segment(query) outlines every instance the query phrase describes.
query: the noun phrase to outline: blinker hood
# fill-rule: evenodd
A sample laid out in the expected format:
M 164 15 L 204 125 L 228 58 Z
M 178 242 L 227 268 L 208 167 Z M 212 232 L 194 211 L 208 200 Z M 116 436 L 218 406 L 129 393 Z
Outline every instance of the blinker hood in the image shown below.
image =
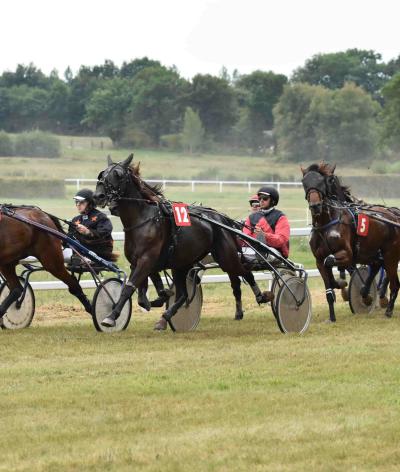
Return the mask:
M 315 171 L 310 171 L 303 177 L 302 182 L 306 195 L 307 200 L 308 195 L 311 190 L 315 190 L 319 192 L 322 196 L 326 196 L 326 186 L 325 177 L 319 173 Z

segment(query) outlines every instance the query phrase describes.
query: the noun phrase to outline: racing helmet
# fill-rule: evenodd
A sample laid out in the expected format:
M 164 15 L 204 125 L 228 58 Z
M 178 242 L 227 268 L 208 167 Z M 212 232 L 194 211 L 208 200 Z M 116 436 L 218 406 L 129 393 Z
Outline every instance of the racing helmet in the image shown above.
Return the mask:
M 271 186 L 264 186 L 259 189 L 257 193 L 258 197 L 265 195 L 270 196 L 271 200 L 273 206 L 277 205 L 279 201 L 279 194 L 278 190 L 275 187 Z

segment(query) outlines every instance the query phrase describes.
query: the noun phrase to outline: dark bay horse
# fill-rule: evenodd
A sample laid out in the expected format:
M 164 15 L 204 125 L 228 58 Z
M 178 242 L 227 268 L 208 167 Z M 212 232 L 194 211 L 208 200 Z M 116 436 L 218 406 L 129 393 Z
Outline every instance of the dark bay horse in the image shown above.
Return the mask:
M 371 283 L 383 264 L 390 284 L 390 298 L 385 312 L 386 316 L 391 317 L 393 313 L 394 305 L 400 285 L 397 273 L 397 268 L 400 257 L 400 229 L 397 225 L 400 219 L 400 214 L 390 209 L 377 205 L 367 205 L 351 196 L 349 188 L 342 185 L 334 173 L 335 167 L 325 163 L 311 165 L 306 169 L 302 169 L 303 177 L 303 186 L 312 216 L 312 231 L 310 241 L 310 247 L 316 259 L 318 269 L 324 281 L 331 322 L 336 321 L 334 306 L 335 297 L 334 290 L 343 287 L 342 281 L 335 280 L 331 268 L 336 265 L 339 269 L 349 269 L 358 263 L 370 265 L 370 273 L 361 292 L 364 302 L 369 305 L 373 300 L 369 296 Z M 357 234 L 357 216 L 364 211 L 370 215 L 368 233 L 364 235 Z M 387 220 L 386 222 L 374 216 L 376 212 Z
M 90 302 L 82 290 L 76 278 L 71 275 L 65 268 L 61 241 L 54 236 L 26 223 L 17 220 L 2 213 L 0 205 L 0 271 L 6 282 L 10 292 L 0 306 L 0 321 L 12 303 L 18 300 L 22 293 L 23 289 L 16 273 L 16 267 L 20 260 L 30 256 L 36 257 L 41 263 L 44 269 L 65 283 L 69 287 L 69 292 L 78 298 L 87 312 L 91 314 L 91 306 Z M 17 206 L 12 208 L 17 214 L 51 228 L 63 232 L 61 225 L 56 219 L 36 207 L 29 207 Z
M 99 206 L 111 205 L 119 214 L 125 230 L 125 255 L 131 265 L 129 280 L 123 290 L 120 299 L 110 314 L 101 322 L 105 326 L 113 326 L 127 299 L 131 297 L 135 290 L 146 285 L 148 276 L 153 276 L 163 269 L 171 269 L 176 291 L 176 302 L 164 312 L 154 329 L 161 330 L 166 329 L 167 323 L 188 298 L 186 279 L 188 273 L 195 263 L 200 261 L 210 252 L 223 271 L 228 272 L 236 302 L 236 315 L 242 312 L 240 282 L 239 276 L 243 276 L 252 289 L 259 304 L 265 300 L 251 272 L 243 266 L 239 254 L 240 248 L 236 237 L 227 231 L 194 217 L 191 218 L 191 226 L 176 227 L 168 211 L 170 203 L 165 200 L 159 187 L 152 187 L 141 178 L 138 165 L 132 167 L 133 153 L 124 162 L 114 163 L 109 159 L 107 168 L 99 174 L 94 198 Z M 226 224 L 230 224 L 223 215 L 213 211 L 212 218 Z M 206 213 L 207 209 L 200 207 L 191 207 L 191 210 Z

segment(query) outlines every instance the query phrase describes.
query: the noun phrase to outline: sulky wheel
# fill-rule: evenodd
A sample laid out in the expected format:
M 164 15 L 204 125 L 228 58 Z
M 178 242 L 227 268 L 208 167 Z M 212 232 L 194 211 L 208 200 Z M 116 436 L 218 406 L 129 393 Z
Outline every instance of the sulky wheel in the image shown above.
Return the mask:
M 9 307 L 5 315 L 3 316 L 1 326 L 4 329 L 22 329 L 27 327 L 31 324 L 35 311 L 35 298 L 33 290 L 28 281 L 23 299 L 21 303 L 21 297 Z M 7 285 L 3 282 L 0 286 L 0 305 L 10 293 Z M 24 277 L 18 277 L 23 287 L 25 283 Z
M 279 290 L 275 306 L 277 323 L 282 333 L 304 333 L 307 329 L 310 323 L 312 314 L 311 299 L 309 290 L 303 278 L 295 276 L 286 279 L 284 283 Z M 297 304 L 302 301 L 301 305 Z
M 369 273 L 369 269 L 367 265 L 359 267 L 352 273 L 349 284 L 349 305 L 352 313 L 357 314 L 367 314 L 372 312 L 375 307 L 378 294 L 377 284 L 375 278 L 372 283 L 369 294 L 372 300 L 370 304 L 368 305 L 364 302 L 360 293 L 361 289 L 364 285 Z
M 283 284 L 283 282 L 280 278 L 275 276 L 272 283 L 271 290 L 274 296 L 273 300 L 271 303 L 271 309 L 276 319 L 277 317 L 277 312 L 276 305 L 279 291 Z M 295 273 L 291 271 L 287 270 L 283 270 L 279 271 L 280 275 L 283 280 L 286 280 L 296 275 L 295 274 Z
M 106 332 L 118 332 L 126 329 L 130 321 L 132 310 L 132 300 L 128 299 L 123 308 L 120 315 L 116 321 L 116 327 L 106 327 L 101 325 L 101 321 L 109 315 L 120 297 L 123 283 L 119 278 L 109 278 L 102 282 L 97 288 L 94 295 L 92 305 L 92 317 L 94 325 L 97 331 Z
M 189 305 L 184 304 L 171 319 L 170 322 L 176 332 L 185 332 L 192 331 L 196 329 L 200 321 L 203 299 L 203 294 L 201 284 L 197 282 L 197 277 L 192 277 L 188 276 L 186 281 L 189 298 L 191 298 L 193 294 L 193 290 L 195 287 L 195 294 Z M 175 295 L 173 295 L 167 303 L 167 309 L 175 300 Z

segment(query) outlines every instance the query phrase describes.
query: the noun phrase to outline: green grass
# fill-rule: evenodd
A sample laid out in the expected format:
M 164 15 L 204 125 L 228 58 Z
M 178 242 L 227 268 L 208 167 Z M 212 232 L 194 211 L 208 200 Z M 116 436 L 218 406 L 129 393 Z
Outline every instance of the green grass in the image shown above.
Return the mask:
M 338 324 L 328 325 L 323 322 L 328 316 L 323 287 L 319 278 L 309 282 L 313 300 L 313 321 L 308 332 L 301 337 L 281 335 L 268 308 L 256 306 L 247 286 L 243 288 L 245 319 L 239 323 L 233 321 L 234 305 L 229 284 L 204 285 L 204 304 L 201 322 L 196 332 L 184 334 L 154 333 L 152 328 L 161 311 L 142 313 L 135 304 L 133 320 L 127 332 L 110 335 L 97 334 L 77 301 L 66 291 L 36 292 L 37 310 L 32 328 L 17 332 L 0 331 L 0 391 L 2 395 L 0 471 L 108 471 L 113 470 L 174 471 L 304 471 L 397 471 L 399 460 L 398 444 L 400 417 L 398 393 L 400 324 L 398 318 L 386 320 L 380 310 L 369 316 L 353 316 L 345 303 L 337 303 Z M 298 166 L 247 156 L 187 156 L 171 153 L 139 150 L 137 156 L 143 161 L 143 177 L 184 178 L 227 178 L 260 180 L 268 173 L 299 176 Z M 128 150 L 114 151 L 107 140 L 92 138 L 65 138 L 63 142 L 63 156 L 59 159 L 0 159 L 2 175 L 94 178 L 105 165 L 105 155 L 110 151 L 115 160 L 126 157 Z M 248 213 L 248 190 L 244 187 L 226 187 L 221 194 L 216 187 L 198 187 L 194 193 L 185 186 L 167 186 L 167 198 L 189 202 L 200 202 L 240 219 Z M 307 218 L 303 190 L 282 190 L 280 208 L 293 220 Z M 72 199 L 74 188 L 69 186 L 67 200 L 47 199 L 19 203 L 33 203 L 63 218 L 76 214 Z M 290 258 L 308 267 L 315 266 L 306 238 L 292 238 Z M 32 280 L 42 280 L 51 276 L 39 274 Z M 123 256 L 118 265 L 128 269 Z M 114 218 L 115 230 L 121 230 L 120 223 Z M 292 226 L 305 226 L 305 222 L 296 222 Z
M 336 471 L 360 470 L 383 471 L 397 470 L 400 457 L 398 446 L 400 415 L 398 392 L 400 323 L 398 319 L 386 320 L 380 311 L 371 316 L 353 316 L 345 303 L 338 303 L 338 324 L 324 324 L 327 314 L 322 288 L 313 280 L 314 317 L 309 331 L 304 336 L 285 336 L 279 333 L 269 309 L 256 307 L 247 288 L 244 293 L 245 319 L 241 322 L 233 322 L 233 302 L 228 285 L 206 286 L 202 320 L 196 332 L 186 334 L 154 333 L 152 327 L 159 314 L 144 314 L 135 309 L 133 322 L 126 332 L 110 335 L 97 334 L 81 311 L 73 311 L 65 304 L 39 304 L 37 317 L 32 327 L 24 331 L 0 333 L 2 412 L 0 431 L 3 442 L 0 471 L 140 470 L 147 471 L 249 471 L 296 471 L 303 470 Z

